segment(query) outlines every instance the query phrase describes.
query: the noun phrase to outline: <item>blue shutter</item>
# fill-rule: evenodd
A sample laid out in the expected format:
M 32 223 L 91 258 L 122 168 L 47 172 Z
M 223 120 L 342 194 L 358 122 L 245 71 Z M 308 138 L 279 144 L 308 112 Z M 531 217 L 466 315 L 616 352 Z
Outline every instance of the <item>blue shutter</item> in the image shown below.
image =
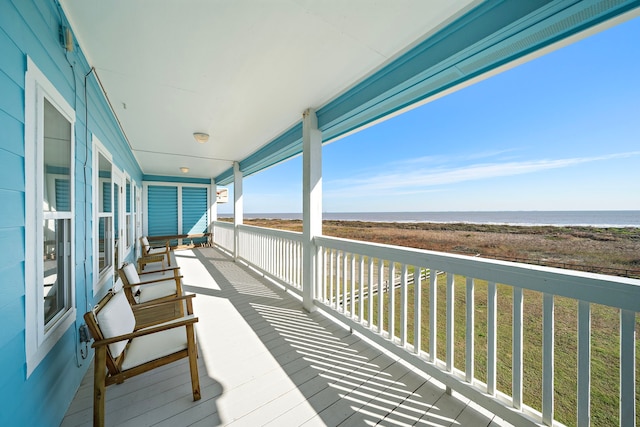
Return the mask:
M 56 210 L 60 212 L 71 212 L 70 187 L 70 181 L 67 179 L 55 179 L 55 186 Z
M 177 187 L 167 186 L 148 186 L 148 236 L 178 235 L 178 191 Z
M 102 212 L 105 213 L 111 212 L 111 183 L 110 181 L 108 182 L 104 182 L 102 183 L 103 187 L 103 208 Z
M 207 195 L 208 189 L 201 187 L 182 187 L 182 216 L 183 234 L 191 234 L 206 233 L 208 225 L 207 204 Z M 202 243 L 206 241 L 206 237 L 199 239 L 194 239 L 194 243 Z

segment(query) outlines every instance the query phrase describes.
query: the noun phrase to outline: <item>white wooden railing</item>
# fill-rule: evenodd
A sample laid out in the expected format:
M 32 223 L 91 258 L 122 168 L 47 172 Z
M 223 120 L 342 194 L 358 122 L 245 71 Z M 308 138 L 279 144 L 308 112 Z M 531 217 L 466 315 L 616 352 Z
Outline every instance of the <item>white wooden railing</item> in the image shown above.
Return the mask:
M 619 330 L 620 354 L 618 366 L 608 367 L 619 374 L 619 425 L 635 425 L 636 312 L 640 311 L 640 280 L 412 249 L 322 236 L 315 239 L 318 256 L 318 279 L 314 291 L 316 305 L 352 328 L 476 403 L 515 425 L 557 425 L 554 415 L 555 395 L 554 378 L 555 354 L 563 355 L 564 348 L 557 348 L 553 339 L 564 330 L 554 328 L 556 300 L 567 298 L 574 300 L 577 307 L 577 354 L 573 354 L 577 367 L 577 388 L 574 392 L 577 418 L 566 423 L 590 426 L 592 351 L 592 307 L 607 306 L 619 311 Z M 295 290 L 301 290 L 302 274 L 302 234 L 248 226 L 239 226 L 239 258 Z M 541 403 L 528 403 L 523 397 L 523 385 L 531 370 L 525 363 L 525 320 L 523 307 L 529 298 L 541 299 L 542 334 Z M 498 355 L 498 329 L 507 327 L 510 331 L 511 351 L 510 391 L 499 387 L 499 364 L 506 364 Z M 486 296 L 486 331 L 477 331 L 475 315 L 479 311 L 477 288 Z M 455 312 L 465 311 L 464 334 L 456 332 Z M 498 311 L 498 298 L 511 301 L 509 317 Z M 478 334 L 486 337 L 486 349 L 480 354 L 475 341 Z M 480 379 L 476 373 L 481 359 L 486 371 Z M 462 287 L 464 298 L 454 298 L 456 287 Z M 214 234 L 214 242 L 228 242 L 228 237 L 218 239 Z M 229 228 L 222 226 L 223 233 L 229 233 Z
M 240 225 L 239 230 L 239 246 L 238 257 L 263 273 L 276 280 L 298 293 L 302 292 L 302 233 L 263 228 L 244 225 Z
M 233 253 L 234 249 L 234 224 L 232 223 L 220 221 L 213 221 L 213 242 L 217 245 L 230 252 Z

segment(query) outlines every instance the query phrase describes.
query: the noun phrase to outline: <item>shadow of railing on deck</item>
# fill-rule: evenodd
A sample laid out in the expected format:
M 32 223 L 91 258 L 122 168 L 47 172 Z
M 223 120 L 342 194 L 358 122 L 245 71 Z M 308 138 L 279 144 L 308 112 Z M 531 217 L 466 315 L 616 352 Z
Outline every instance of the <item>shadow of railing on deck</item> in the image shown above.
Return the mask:
M 184 289 L 188 291 L 227 299 L 242 316 L 303 396 L 325 425 L 347 424 L 352 425 L 376 424 L 381 421 L 395 424 L 450 425 L 465 408 L 465 403 L 444 393 L 443 387 L 412 371 L 395 358 L 382 354 L 360 338 L 319 313 L 309 313 L 303 310 L 300 301 L 284 297 L 285 291 L 247 268 L 241 267 L 216 250 L 207 248 L 192 251 L 208 272 L 217 286 L 200 287 L 185 283 Z M 270 402 L 263 408 L 255 408 L 247 416 L 247 422 L 254 416 L 262 425 L 267 422 L 266 415 L 274 416 L 268 407 L 275 402 Z M 300 421 L 295 412 L 305 407 L 303 402 L 279 416 L 273 422 Z M 479 414 L 475 425 L 488 425 L 492 420 Z

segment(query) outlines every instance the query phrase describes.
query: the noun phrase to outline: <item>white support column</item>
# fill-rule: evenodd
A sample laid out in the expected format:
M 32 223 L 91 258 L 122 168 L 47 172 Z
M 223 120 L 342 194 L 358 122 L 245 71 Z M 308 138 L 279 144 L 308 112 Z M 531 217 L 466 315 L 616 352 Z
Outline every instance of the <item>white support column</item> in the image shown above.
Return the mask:
M 234 251 L 233 249 L 234 259 L 237 259 L 239 254 L 239 231 L 238 226 L 243 224 L 243 198 L 242 181 L 243 177 L 238 162 L 234 162 L 233 168 L 234 172 Z
M 322 235 L 322 136 L 318 128 L 316 112 L 312 109 L 307 109 L 303 115 L 303 306 L 308 311 L 314 311 L 315 307 L 313 303 L 317 263 L 317 251 L 314 244 L 314 237 Z
M 218 214 L 217 191 L 217 185 L 214 179 L 212 177 L 211 184 L 210 194 L 209 213 L 209 228 L 212 229 L 212 223 L 218 219 Z
M 217 190 L 217 185 L 214 178 L 212 178 L 211 181 L 209 200 L 208 219 L 209 217 L 208 232 L 212 234 L 208 240 L 209 244 L 213 245 L 214 239 L 213 232 L 214 234 L 214 223 L 218 218 Z

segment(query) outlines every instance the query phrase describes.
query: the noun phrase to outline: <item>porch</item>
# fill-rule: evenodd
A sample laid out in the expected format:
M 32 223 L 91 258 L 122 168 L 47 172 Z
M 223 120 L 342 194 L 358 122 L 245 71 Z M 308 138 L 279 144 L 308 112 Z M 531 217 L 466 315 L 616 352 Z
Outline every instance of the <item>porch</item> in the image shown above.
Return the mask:
M 444 384 L 410 368 L 397 357 L 381 351 L 349 329 L 317 311 L 310 313 L 304 310 L 299 299 L 216 248 L 196 248 L 175 253 L 184 276 L 185 290 L 198 294 L 193 306 L 199 319 L 197 329 L 200 355 L 199 367 L 203 399 L 197 402 L 191 400 L 187 362 L 178 362 L 107 388 L 106 425 L 136 426 L 147 425 L 185 426 L 198 425 L 421 425 L 443 426 L 454 425 L 495 426 L 510 425 L 457 393 L 447 394 Z M 61 426 L 82 426 L 92 424 L 92 367 L 87 372 Z

